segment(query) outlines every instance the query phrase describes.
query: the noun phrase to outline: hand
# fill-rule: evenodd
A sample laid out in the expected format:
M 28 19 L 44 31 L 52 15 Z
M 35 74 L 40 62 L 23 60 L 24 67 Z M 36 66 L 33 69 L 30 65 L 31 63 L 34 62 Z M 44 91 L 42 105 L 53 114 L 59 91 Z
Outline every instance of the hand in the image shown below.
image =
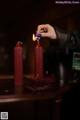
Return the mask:
M 56 39 L 56 37 L 57 39 L 55 30 L 51 25 L 47 24 L 42 24 L 41 26 L 40 24 L 37 28 L 37 33 L 41 34 L 42 37 L 47 37 L 51 39 Z

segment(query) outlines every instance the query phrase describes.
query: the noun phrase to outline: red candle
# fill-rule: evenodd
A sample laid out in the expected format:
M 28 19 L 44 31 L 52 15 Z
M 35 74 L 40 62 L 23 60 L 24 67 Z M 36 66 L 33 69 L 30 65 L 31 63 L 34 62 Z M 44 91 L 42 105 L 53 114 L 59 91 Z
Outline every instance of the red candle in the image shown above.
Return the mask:
M 22 86 L 23 84 L 23 49 L 22 44 L 19 40 L 19 43 L 18 41 L 14 49 L 14 76 L 15 82 L 15 86 Z
M 35 75 L 40 81 L 43 77 L 43 49 L 39 42 L 37 40 L 37 43 L 35 47 Z

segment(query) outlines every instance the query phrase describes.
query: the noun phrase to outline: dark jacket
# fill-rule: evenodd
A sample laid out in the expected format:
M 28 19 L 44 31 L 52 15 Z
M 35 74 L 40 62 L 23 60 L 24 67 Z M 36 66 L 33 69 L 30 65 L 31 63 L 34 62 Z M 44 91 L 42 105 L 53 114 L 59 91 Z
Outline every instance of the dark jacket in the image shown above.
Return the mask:
M 72 119 L 76 120 L 79 120 L 80 118 L 80 110 L 79 112 L 80 106 L 80 82 L 78 83 L 70 90 L 64 94 L 62 99 L 61 106 L 61 116 L 60 120 L 74 120 Z M 58 29 L 56 29 L 57 39 L 58 37 L 60 46 L 65 47 L 67 47 L 71 49 L 76 50 L 80 49 L 80 31 L 78 30 L 79 31 L 75 31 L 71 33 L 69 33 L 63 32 Z
M 71 48 L 79 48 L 80 46 L 80 31 L 79 30 L 69 33 L 63 31 L 58 29 L 55 29 L 57 36 L 57 38 L 59 41 L 60 46 Z

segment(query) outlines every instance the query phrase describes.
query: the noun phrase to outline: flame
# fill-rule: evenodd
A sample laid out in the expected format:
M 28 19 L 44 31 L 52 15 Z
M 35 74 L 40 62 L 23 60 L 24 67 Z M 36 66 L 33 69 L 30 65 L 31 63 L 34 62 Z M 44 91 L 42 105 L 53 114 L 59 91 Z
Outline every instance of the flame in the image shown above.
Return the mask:
M 35 41 L 37 40 L 37 38 L 33 33 L 32 40 Z

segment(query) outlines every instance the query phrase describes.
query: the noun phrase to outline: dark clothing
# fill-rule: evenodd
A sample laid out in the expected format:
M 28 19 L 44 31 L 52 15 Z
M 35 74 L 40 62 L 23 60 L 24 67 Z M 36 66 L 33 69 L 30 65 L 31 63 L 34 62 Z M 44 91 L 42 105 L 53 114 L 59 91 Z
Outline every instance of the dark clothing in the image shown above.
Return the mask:
M 67 47 L 71 49 L 72 48 L 79 48 L 80 46 L 80 31 L 78 30 L 71 33 L 64 32 L 58 29 L 55 29 L 57 35 L 57 39 L 59 39 L 59 43 L 61 47 L 62 46 L 63 48 L 63 46 Z
M 80 107 L 80 81 L 78 84 L 74 86 L 74 88 L 64 94 L 61 105 L 61 120 L 74 120 L 72 119 L 76 120 L 80 120 L 80 109 L 79 111 Z M 59 42 L 62 47 L 65 47 L 73 50 L 74 48 L 74 52 L 76 50 L 79 50 L 80 52 L 80 32 L 78 31 L 77 31 L 70 33 L 64 33 L 58 30 L 56 30 L 57 35 L 57 39 L 58 38 L 60 42 Z M 78 72 L 80 72 L 79 70 Z M 79 77 L 78 79 L 80 79 Z

